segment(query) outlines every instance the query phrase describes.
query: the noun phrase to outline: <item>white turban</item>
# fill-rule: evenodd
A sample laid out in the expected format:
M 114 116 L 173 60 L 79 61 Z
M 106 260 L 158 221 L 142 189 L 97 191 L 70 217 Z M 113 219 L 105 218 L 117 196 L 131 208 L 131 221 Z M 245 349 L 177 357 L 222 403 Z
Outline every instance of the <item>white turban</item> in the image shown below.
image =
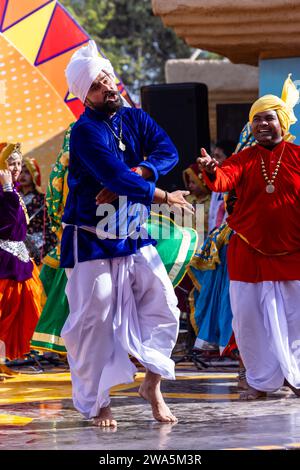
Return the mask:
M 105 59 L 99 55 L 95 41 L 89 41 L 88 45 L 77 50 L 73 55 L 65 71 L 69 89 L 72 94 L 80 99 L 84 103 L 88 92 L 93 82 L 102 70 L 104 70 L 110 74 L 114 75 L 113 67 L 109 60 Z

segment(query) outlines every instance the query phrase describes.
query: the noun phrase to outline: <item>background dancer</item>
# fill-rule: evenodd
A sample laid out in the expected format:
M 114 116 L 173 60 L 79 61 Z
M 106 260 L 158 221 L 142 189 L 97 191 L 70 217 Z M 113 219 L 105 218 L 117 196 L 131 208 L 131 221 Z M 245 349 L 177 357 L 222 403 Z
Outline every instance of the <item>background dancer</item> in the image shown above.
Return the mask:
M 20 175 L 22 164 L 22 156 L 19 144 L 0 143 L 0 210 L 1 214 L 0 229 L 0 340 L 5 344 L 5 354 L 8 359 L 14 359 L 21 358 L 30 351 L 30 340 L 40 314 L 40 305 L 41 287 L 38 277 L 38 270 L 31 260 L 24 242 L 26 235 L 27 225 L 29 220 L 25 205 L 17 190 L 18 186 L 17 180 Z
M 293 107 L 299 99 L 299 94 L 289 76 L 283 87 L 282 99 L 272 95 L 266 95 L 258 99 L 251 107 L 249 119 L 257 145 L 248 148 L 231 157 L 219 168 L 215 159 L 211 158 L 203 148 L 198 160 L 208 186 L 215 191 L 225 191 L 236 189 L 237 199 L 233 213 L 227 220 L 229 226 L 236 232 L 229 241 L 228 256 L 228 267 L 230 282 L 230 297 L 233 316 L 233 327 L 237 343 L 246 368 L 246 376 L 249 387 L 248 391 L 242 392 L 241 399 L 256 399 L 280 388 L 285 380 L 295 393 L 299 395 L 300 381 L 300 367 L 297 350 L 300 339 L 300 320 L 298 311 L 300 299 L 300 211 L 299 201 L 300 181 L 300 147 L 291 143 L 290 125 L 296 122 Z

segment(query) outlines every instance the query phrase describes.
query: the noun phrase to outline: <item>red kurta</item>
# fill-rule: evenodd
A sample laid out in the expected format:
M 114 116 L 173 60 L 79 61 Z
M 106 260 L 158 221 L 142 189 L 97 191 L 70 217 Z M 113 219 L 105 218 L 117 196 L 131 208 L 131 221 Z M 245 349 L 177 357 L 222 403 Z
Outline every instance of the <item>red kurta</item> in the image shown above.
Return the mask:
M 228 269 L 230 279 L 247 282 L 259 282 L 269 280 L 275 281 L 284 280 L 300 280 L 300 146 L 283 141 L 271 151 L 259 145 L 247 148 L 226 160 L 217 170 L 215 178 L 212 182 L 207 174 L 203 172 L 204 179 L 211 190 L 218 192 L 225 192 L 235 188 L 238 200 L 235 205 L 233 213 L 227 219 L 228 224 L 236 233 L 230 240 L 228 251 Z M 282 158 L 279 170 L 274 182 L 275 192 L 270 194 L 266 192 L 266 183 L 262 173 L 261 158 L 263 158 L 268 176 L 270 178 L 282 153 Z

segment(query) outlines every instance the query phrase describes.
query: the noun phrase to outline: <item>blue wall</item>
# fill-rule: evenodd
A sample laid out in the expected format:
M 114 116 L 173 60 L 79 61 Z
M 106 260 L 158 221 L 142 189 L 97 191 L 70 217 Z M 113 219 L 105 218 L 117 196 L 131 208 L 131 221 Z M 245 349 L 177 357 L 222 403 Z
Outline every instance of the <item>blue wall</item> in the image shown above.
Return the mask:
M 294 57 L 296 58 L 274 59 L 261 60 L 259 63 L 259 95 L 261 96 L 265 94 L 274 94 L 281 97 L 282 86 L 289 73 L 292 73 L 292 79 L 300 92 L 300 57 Z M 298 103 L 294 109 L 295 114 L 298 120 L 290 129 L 291 133 L 296 136 L 295 144 L 296 142 L 300 146 L 300 106 Z

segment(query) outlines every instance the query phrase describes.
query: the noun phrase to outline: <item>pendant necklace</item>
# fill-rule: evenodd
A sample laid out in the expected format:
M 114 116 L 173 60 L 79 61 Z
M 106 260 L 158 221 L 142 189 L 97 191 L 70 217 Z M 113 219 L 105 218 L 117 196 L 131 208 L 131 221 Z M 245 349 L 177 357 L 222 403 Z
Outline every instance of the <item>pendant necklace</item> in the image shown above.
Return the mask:
M 284 144 L 282 151 L 275 168 L 271 176 L 271 178 L 269 178 L 266 170 L 264 161 L 262 156 L 260 154 L 261 158 L 261 164 L 263 176 L 267 184 L 265 189 L 268 194 L 272 194 L 275 190 L 275 187 L 274 182 L 279 170 L 283 153 L 285 146 Z
M 110 125 L 105 121 L 103 121 L 107 126 L 110 130 L 114 136 L 119 142 L 118 146 L 121 151 L 125 151 L 126 150 L 126 146 L 123 142 L 122 139 L 123 135 L 122 126 L 122 116 L 120 119 L 120 135 L 118 136 L 114 131 Z

